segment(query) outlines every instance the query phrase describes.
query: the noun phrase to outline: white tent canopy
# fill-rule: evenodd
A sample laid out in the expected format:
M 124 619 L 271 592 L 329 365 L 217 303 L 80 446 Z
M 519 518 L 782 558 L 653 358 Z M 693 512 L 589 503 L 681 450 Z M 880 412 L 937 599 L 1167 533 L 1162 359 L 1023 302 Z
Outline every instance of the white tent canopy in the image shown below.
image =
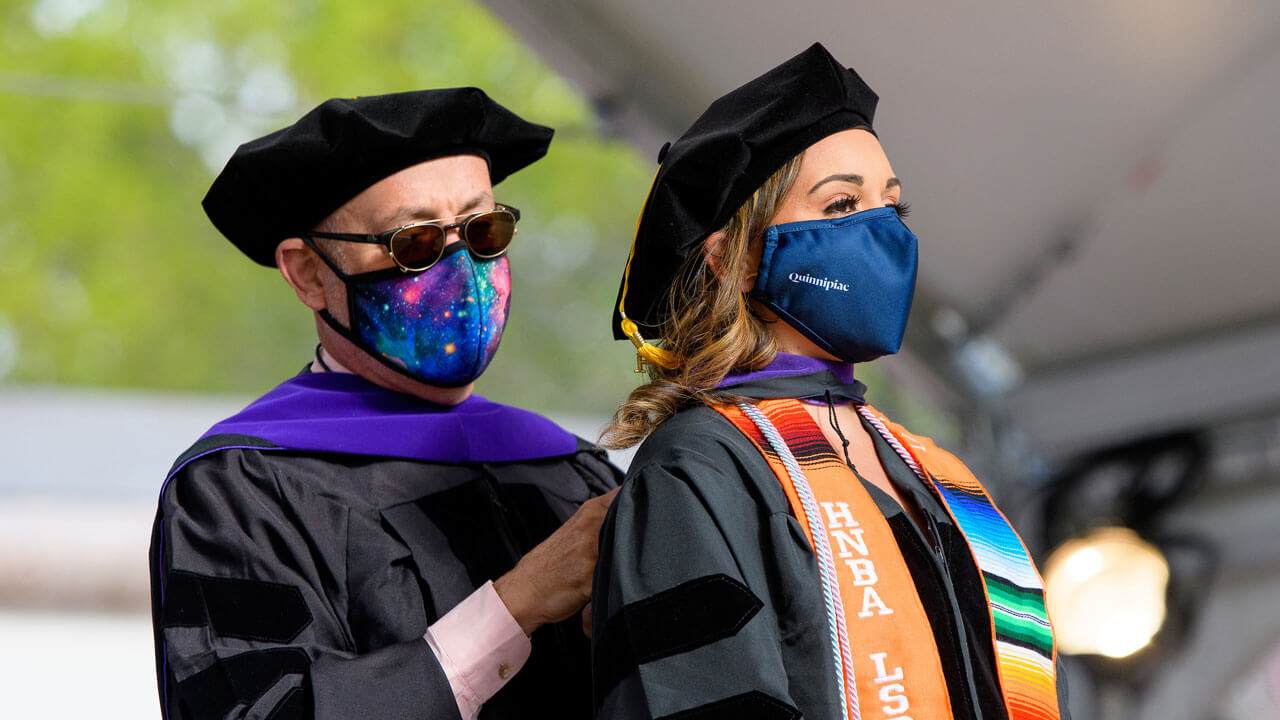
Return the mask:
M 1280 409 L 1280 239 L 1280 5 L 1268 0 L 1227 0 L 1217 3 L 1091 0 L 1049 3 L 854 3 L 829 0 L 777 3 L 754 0 L 486 0 L 534 48 L 593 98 L 604 120 L 648 154 L 675 136 L 715 97 L 818 40 L 857 70 L 882 97 L 875 125 L 915 210 L 910 223 L 923 242 L 920 288 L 907 348 L 940 378 L 950 379 L 955 363 L 934 325 L 994 341 L 1012 359 L 1022 379 L 1006 396 L 1012 419 L 1048 457 L 1056 457 L 1142 435 Z
M 1050 463 L 1179 429 L 1204 432 L 1213 446 L 1211 491 L 1172 514 L 1167 524 L 1209 537 L 1222 551 L 1223 565 L 1186 646 L 1138 696 L 1140 710 L 1079 687 L 1077 717 L 1232 718 L 1249 714 L 1228 696 L 1280 633 L 1274 593 L 1280 582 L 1280 536 L 1272 519 L 1280 514 L 1280 241 L 1280 4 L 1270 0 L 1084 0 L 1032 3 L 996 0 L 975 3 L 713 0 L 485 0 L 527 43 L 591 97 L 604 124 L 648 154 L 676 137 L 711 100 L 819 40 L 857 71 L 882 96 L 875 127 L 915 209 L 909 223 L 921 239 L 921 269 L 916 306 L 903 355 L 884 361 L 896 377 L 925 391 L 929 401 L 977 425 L 997 423 Z

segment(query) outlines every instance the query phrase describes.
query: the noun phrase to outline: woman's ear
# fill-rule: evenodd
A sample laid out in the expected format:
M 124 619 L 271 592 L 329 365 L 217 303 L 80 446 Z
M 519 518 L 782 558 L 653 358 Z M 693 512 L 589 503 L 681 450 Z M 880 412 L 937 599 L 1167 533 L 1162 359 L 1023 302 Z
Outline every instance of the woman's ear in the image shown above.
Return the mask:
M 283 240 L 276 246 L 275 257 L 277 266 L 284 278 L 294 290 L 296 295 L 307 307 L 317 312 L 328 308 L 324 285 L 320 276 L 320 267 L 321 261 L 317 254 L 300 239 L 295 237 Z
M 729 262 L 724 256 L 724 246 L 727 236 L 725 231 L 718 231 L 709 235 L 702 249 L 704 260 L 718 280 L 723 281 Z M 752 247 L 743 260 L 743 265 L 747 272 L 738 282 L 740 291 L 745 294 L 750 292 L 754 286 L 760 259 L 760 248 Z
M 725 268 L 725 261 L 723 257 L 723 246 L 726 234 L 723 230 L 712 233 L 705 241 L 702 250 L 703 258 L 714 275 L 719 279 L 723 280 L 723 275 Z

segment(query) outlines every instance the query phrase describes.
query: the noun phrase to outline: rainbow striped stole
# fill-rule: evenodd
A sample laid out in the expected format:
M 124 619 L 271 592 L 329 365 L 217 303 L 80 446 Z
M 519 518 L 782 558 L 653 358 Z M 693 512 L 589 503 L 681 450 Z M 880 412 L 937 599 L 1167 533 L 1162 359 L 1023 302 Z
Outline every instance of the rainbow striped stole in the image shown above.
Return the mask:
M 966 539 L 986 589 L 998 672 L 1009 720 L 1057 720 L 1059 716 L 1056 688 L 1056 647 L 1045 605 L 1043 582 L 1020 538 L 971 472 L 954 456 L 936 446 L 930 439 L 911 434 L 868 405 L 860 405 L 857 411 L 883 436 L 917 476 L 934 488 Z

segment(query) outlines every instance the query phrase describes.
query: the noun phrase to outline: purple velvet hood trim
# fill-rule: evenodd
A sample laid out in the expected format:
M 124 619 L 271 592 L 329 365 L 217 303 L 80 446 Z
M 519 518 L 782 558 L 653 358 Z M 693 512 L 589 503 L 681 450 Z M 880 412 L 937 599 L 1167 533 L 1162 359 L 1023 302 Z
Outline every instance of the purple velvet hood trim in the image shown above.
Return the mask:
M 840 383 L 854 384 L 854 364 L 778 352 L 772 362 L 764 368 L 754 371 L 729 373 L 716 387 L 724 387 L 767 379 L 800 375 L 823 371 L 830 371 Z
M 444 463 L 519 461 L 567 455 L 577 451 L 578 438 L 549 420 L 530 411 L 495 403 L 474 394 L 455 407 L 434 405 L 411 396 L 387 390 L 351 373 L 303 373 L 282 383 L 237 414 L 214 425 L 203 437 L 233 433 L 265 439 L 284 449 L 293 450 L 383 456 Z

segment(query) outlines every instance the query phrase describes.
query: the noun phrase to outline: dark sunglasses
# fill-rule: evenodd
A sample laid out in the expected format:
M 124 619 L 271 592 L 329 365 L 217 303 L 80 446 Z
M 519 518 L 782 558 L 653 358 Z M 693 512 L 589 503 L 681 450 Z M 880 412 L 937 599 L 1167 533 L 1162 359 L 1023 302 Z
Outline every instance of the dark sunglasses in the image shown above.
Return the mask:
M 460 236 L 473 256 L 482 259 L 496 258 L 504 254 L 516 232 L 516 224 L 520 218 L 520 211 L 515 207 L 499 204 L 495 209 L 471 214 L 454 223 L 444 224 L 439 220 L 419 221 L 377 234 L 308 232 L 307 237 L 384 245 L 395 262 L 404 271 L 421 271 L 429 268 L 439 261 L 445 250 L 447 234 L 450 230 L 460 229 Z

